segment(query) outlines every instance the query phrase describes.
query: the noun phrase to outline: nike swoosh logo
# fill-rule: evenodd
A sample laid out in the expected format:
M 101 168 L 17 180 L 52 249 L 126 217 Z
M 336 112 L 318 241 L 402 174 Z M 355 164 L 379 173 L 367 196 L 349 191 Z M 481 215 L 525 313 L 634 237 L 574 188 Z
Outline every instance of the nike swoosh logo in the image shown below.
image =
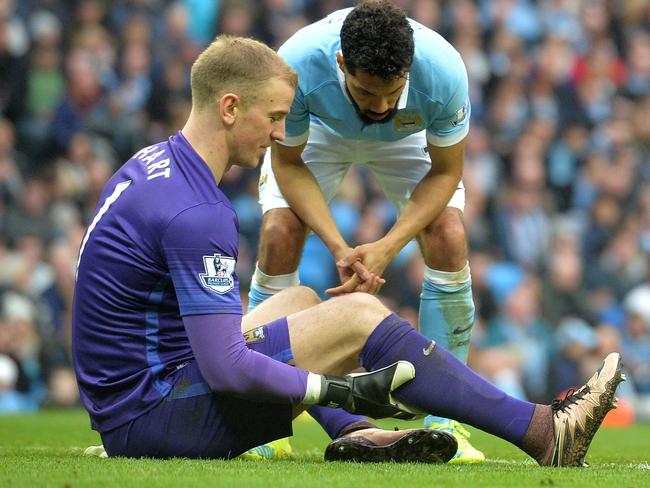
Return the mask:
M 431 344 L 422 350 L 424 355 L 427 356 L 429 356 L 433 350 L 436 344 L 436 342 L 435 341 L 431 341 Z
M 461 328 L 459 327 L 453 330 L 452 334 L 460 334 L 468 331 L 473 328 L 474 323 L 473 325 L 473 323 L 468 326 L 464 328 Z

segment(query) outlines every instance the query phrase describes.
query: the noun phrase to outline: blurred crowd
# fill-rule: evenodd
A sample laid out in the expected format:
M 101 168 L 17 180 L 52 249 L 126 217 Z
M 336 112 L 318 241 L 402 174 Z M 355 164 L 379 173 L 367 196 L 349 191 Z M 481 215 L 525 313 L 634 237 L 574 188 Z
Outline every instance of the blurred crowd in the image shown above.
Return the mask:
M 461 52 L 469 74 L 472 115 L 464 175 L 467 201 L 465 215 L 477 313 L 470 364 L 483 375 L 518 397 L 547 401 L 561 391 L 582 383 L 587 372 L 610 350 L 622 350 L 630 381 L 622 393 L 633 402 L 650 396 L 650 1 L 638 0 L 395 0 L 415 19 L 442 34 Z M 34 410 L 47 405 L 77 405 L 78 397 L 69 354 L 71 302 L 79 244 L 102 187 L 114 170 L 139 148 L 166 138 L 181 128 L 190 108 L 189 71 L 194 58 L 219 32 L 253 36 L 276 48 L 299 28 L 353 2 L 340 0 L 0 0 L 0 411 Z M 364 167 L 354 166 L 330 208 L 345 238 L 353 245 L 379 239 L 397 216 Z M 257 201 L 257 172 L 233 168 L 220 183 L 239 213 L 242 243 L 239 266 L 244 301 L 255 261 L 261 213 Z M 416 324 L 423 265 L 415 244 L 408 245 L 388 268 L 382 296 L 386 303 Z M 302 282 L 322 291 L 336 282 L 334 263 L 322 243 L 312 235 L 308 240 L 300 270 Z M 638 417 L 648 417 L 649 409 L 638 408 Z

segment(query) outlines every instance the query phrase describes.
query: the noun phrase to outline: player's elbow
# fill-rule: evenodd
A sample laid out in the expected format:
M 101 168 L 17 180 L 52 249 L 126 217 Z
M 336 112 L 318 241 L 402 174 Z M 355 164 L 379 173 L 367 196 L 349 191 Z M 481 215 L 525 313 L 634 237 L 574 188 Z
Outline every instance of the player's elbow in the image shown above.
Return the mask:
M 228 378 L 215 372 L 211 372 L 203 375 L 206 382 L 210 388 L 211 391 L 218 394 L 231 394 L 234 387 L 234 383 Z
M 259 386 L 254 379 L 245 374 L 239 375 L 236 381 L 231 378 L 205 378 L 212 392 L 217 394 L 236 397 L 246 399 L 256 398 L 259 394 Z

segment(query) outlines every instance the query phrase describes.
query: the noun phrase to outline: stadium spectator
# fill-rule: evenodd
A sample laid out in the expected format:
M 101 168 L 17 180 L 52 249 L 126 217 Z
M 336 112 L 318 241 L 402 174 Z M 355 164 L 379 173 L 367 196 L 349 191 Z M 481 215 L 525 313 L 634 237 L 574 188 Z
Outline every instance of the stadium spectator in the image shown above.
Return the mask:
M 148 102 L 151 91 L 150 64 L 150 52 L 147 46 L 140 44 L 126 44 L 121 54 L 121 68 L 118 75 L 118 79 L 109 92 L 109 101 L 112 117 L 118 127 L 113 132 L 113 143 L 118 154 L 123 157 L 127 157 L 132 147 L 141 145 L 145 142 L 147 117 L 144 111 Z
M 24 33 L 24 27 L 18 17 L 12 15 L 11 11 L 0 13 L 0 72 L 4 73 L 0 79 L 0 116 L 7 118 L 16 124 L 24 111 L 27 68 L 26 64 L 25 50 L 22 44 L 26 41 Z M 9 11 L 13 2 L 4 2 L 6 7 Z
M 16 386 L 18 378 L 18 368 L 13 359 L 6 355 L 0 353 L 0 414 L 16 413 L 35 410 L 35 404 L 29 401 L 25 396 L 16 390 Z
M 41 318 L 38 322 L 42 344 L 40 356 L 44 379 L 51 386 L 58 383 L 51 380 L 59 370 L 58 376 L 62 378 L 65 375 L 61 372 L 66 369 L 71 372 L 70 343 L 72 303 L 74 284 L 74 277 L 76 248 L 64 240 L 60 240 L 51 246 L 50 255 L 48 261 L 52 275 L 49 282 L 39 294 L 40 303 L 39 314 Z M 52 390 L 51 395 L 57 397 L 57 392 Z
M 56 150 L 60 152 L 65 151 L 74 133 L 82 129 L 90 130 L 102 135 L 111 135 L 113 120 L 112 120 L 105 89 L 100 78 L 100 73 L 89 51 L 82 48 L 75 48 L 68 55 L 66 65 L 67 83 L 66 92 L 55 111 L 51 127 L 53 140 Z
M 494 225 L 497 241 L 506 259 L 532 271 L 538 269 L 550 244 L 551 232 L 549 217 L 546 210 L 543 206 L 543 190 L 538 186 L 529 186 L 516 183 L 505 189 L 504 201 L 497 204 L 494 213 Z
M 567 229 L 563 231 L 558 230 L 554 239 L 552 252 L 543 274 L 542 293 L 540 298 L 541 316 L 554 328 L 558 327 L 561 322 L 568 317 L 576 317 L 594 324 L 595 316 L 591 307 L 591 299 L 587 290 L 582 286 L 584 277 L 583 263 L 580 252 L 580 243 L 574 233 Z
M 524 277 L 518 285 L 504 297 L 497 315 L 487 324 L 485 332 L 476 344 L 480 351 L 474 364 L 478 372 L 518 398 L 538 400 L 543 399 L 548 389 L 548 382 L 555 353 L 552 328 L 542 318 L 539 311 L 539 284 L 537 279 L 530 275 Z M 500 360 L 494 360 L 494 355 L 500 355 Z M 501 380 L 507 383 L 508 387 L 502 386 Z
M 48 182 L 35 178 L 29 178 L 25 183 L 18 203 L 10 207 L 5 215 L 3 229 L 4 238 L 11 246 L 18 246 L 23 238 L 33 237 L 43 244 L 48 244 L 58 231 L 52 224 L 49 213 L 50 193 Z
M 0 198 L 3 207 L 6 205 L 11 206 L 16 204 L 20 199 L 20 195 L 22 191 L 24 182 L 23 175 L 27 172 L 30 162 L 26 155 L 17 149 L 14 126 L 7 118 L 0 118 Z M 4 224 L 4 217 L 2 221 Z
M 189 36 L 192 40 L 200 45 L 204 45 L 210 42 L 214 39 L 216 32 L 217 20 L 222 0 L 181 0 L 188 14 L 188 32 Z
M 63 40 L 62 24 L 55 15 L 47 11 L 39 10 L 29 17 L 33 39 L 32 47 L 29 56 L 29 66 L 26 78 L 26 92 L 25 111 L 21 115 L 19 125 L 21 134 L 25 141 L 25 146 L 33 159 L 38 159 L 47 154 L 45 150 L 38 150 L 47 145 L 50 126 L 55 109 L 65 89 L 65 81 L 62 68 L 64 52 L 62 44 Z
M 0 356 L 8 358 L 13 362 L 13 367 L 4 365 L 8 372 L 7 388 L 18 395 L 12 395 L 13 401 L 19 409 L 31 411 L 36 410 L 43 399 L 46 393 L 41 377 L 40 367 L 38 360 L 40 341 L 35 325 L 35 315 L 36 311 L 33 303 L 25 294 L 10 290 L 4 290 L 0 296 L 1 303 L 0 330 Z
M 585 372 L 581 370 L 588 358 L 598 353 L 598 338 L 595 329 L 585 321 L 579 318 L 569 317 L 562 320 L 557 327 L 556 339 L 558 351 L 557 359 L 553 366 L 554 391 L 561 391 L 578 384 Z
M 642 285 L 630 291 L 624 299 L 625 308 L 628 315 L 623 335 L 622 347 L 626 355 L 626 367 L 630 373 L 636 391 L 642 394 L 650 394 L 650 285 Z

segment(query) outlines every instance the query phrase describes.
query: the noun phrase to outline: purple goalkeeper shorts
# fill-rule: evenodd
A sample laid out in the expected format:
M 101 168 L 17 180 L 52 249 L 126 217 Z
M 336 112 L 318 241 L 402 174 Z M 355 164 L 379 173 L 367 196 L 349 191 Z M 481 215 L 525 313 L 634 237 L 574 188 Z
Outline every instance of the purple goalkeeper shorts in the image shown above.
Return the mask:
M 212 393 L 202 376 L 195 361 L 190 361 L 181 369 L 176 377 L 175 384 L 169 395 L 150 411 L 113 430 L 101 433 L 103 444 L 109 456 L 168 458 L 173 457 L 230 459 L 237 456 L 251 448 L 274 440 L 292 435 L 292 405 L 254 402 L 229 396 Z M 246 334 L 248 347 L 258 352 L 285 362 L 292 359 L 286 320 L 281 318 L 262 327 L 262 334 L 256 329 Z

